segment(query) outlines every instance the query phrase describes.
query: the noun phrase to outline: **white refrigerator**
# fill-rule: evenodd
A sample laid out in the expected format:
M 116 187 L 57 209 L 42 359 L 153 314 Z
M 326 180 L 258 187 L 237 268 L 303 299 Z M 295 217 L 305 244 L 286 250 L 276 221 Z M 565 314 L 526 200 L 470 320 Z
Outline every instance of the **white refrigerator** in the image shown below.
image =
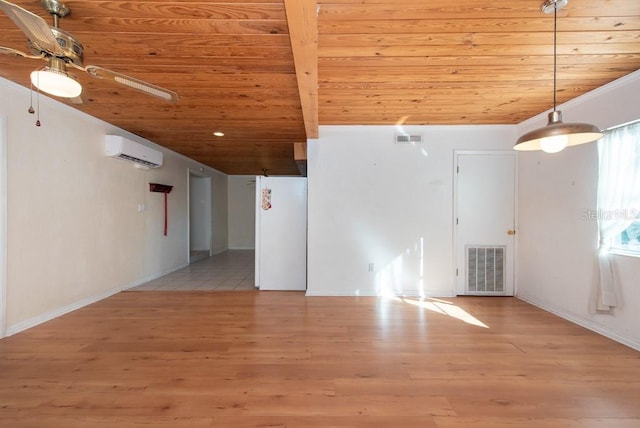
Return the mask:
M 303 177 L 271 177 L 257 176 L 256 182 L 255 286 L 261 290 L 306 290 L 307 242 L 307 179 Z

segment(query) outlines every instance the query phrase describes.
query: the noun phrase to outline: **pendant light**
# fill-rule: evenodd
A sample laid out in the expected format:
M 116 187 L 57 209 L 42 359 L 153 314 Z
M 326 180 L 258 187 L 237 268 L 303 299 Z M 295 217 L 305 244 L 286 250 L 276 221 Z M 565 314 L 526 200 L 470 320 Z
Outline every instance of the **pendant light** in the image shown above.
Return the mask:
M 514 149 L 520 151 L 527 151 L 542 150 L 548 153 L 555 153 L 560 151 L 569 146 L 577 145 L 592 142 L 602 137 L 603 133 L 594 125 L 583 123 L 563 123 L 561 111 L 556 110 L 557 72 L 557 10 L 564 8 L 567 4 L 569 0 L 546 0 L 541 9 L 545 13 L 554 13 L 554 50 L 553 54 L 554 58 L 553 81 L 553 111 L 548 114 L 548 123 L 545 127 L 534 130 L 523 135 L 517 140 Z

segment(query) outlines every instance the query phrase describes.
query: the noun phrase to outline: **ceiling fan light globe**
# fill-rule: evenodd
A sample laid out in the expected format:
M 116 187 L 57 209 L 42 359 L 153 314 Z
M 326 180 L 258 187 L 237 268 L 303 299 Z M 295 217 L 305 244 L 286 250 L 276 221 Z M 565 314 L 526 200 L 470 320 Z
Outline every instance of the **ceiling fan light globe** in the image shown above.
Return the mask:
M 81 84 L 66 73 L 47 68 L 33 71 L 30 76 L 32 84 L 41 91 L 56 96 L 66 98 L 74 98 L 79 96 L 82 92 L 82 88 Z

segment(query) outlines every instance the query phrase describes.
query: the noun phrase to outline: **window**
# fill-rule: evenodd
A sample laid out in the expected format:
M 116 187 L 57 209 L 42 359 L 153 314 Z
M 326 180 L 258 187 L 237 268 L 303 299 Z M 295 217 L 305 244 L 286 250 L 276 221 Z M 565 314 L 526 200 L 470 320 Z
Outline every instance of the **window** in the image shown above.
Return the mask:
M 628 254 L 636 254 L 640 256 L 640 210 L 630 208 L 625 214 L 632 221 L 630 225 L 618 235 L 615 236 L 611 245 L 611 251 Z M 637 174 L 640 170 L 640 135 L 636 133 L 635 147 L 636 145 L 634 168 Z
M 598 142 L 599 160 L 598 208 L 598 217 L 601 247 L 610 252 L 640 256 L 640 120 L 631 124 L 620 126 L 610 131 Z
M 611 250 L 615 252 L 622 252 L 627 253 L 627 252 L 640 254 L 640 217 L 636 217 L 636 220 L 620 234 L 615 237 L 611 245 Z

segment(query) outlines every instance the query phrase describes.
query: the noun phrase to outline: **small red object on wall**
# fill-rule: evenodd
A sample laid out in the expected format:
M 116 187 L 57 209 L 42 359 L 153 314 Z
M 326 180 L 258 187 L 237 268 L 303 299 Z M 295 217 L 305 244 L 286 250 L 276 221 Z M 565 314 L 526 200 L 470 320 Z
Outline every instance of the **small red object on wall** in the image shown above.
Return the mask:
M 172 191 L 173 186 L 156 183 L 149 183 L 150 187 L 150 191 L 153 192 L 164 193 L 164 236 L 167 236 L 168 226 L 168 199 L 167 195 Z

